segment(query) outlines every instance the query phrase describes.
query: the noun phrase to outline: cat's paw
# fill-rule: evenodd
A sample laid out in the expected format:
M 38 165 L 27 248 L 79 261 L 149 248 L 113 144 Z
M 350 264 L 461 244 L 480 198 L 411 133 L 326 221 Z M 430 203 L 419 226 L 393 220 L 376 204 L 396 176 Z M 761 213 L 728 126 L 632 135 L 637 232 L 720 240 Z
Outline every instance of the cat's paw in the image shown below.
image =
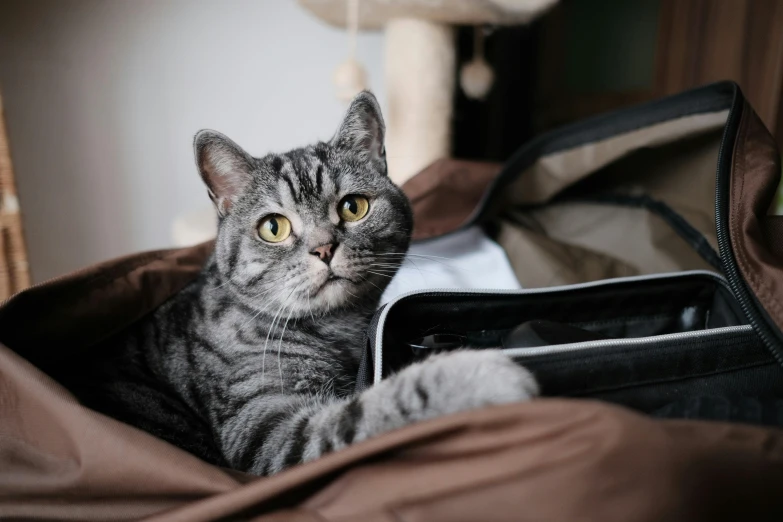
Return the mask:
M 408 391 L 408 403 L 417 407 L 411 416 L 421 420 L 439 416 L 488 406 L 529 400 L 539 394 L 539 386 L 531 373 L 498 350 L 483 350 L 481 351 L 462 351 L 434 356 L 410 369 L 409 375 L 398 375 L 408 381 L 402 387 Z
M 346 424 L 345 418 L 356 415 L 356 411 L 361 412 L 361 421 L 356 430 L 355 442 L 416 422 L 432 419 L 446 415 L 489 406 L 529 400 L 539 394 L 538 384 L 531 373 L 498 350 L 482 350 L 478 351 L 462 351 L 436 355 L 408 367 L 364 392 L 355 406 L 350 409 L 352 413 L 339 421 Z

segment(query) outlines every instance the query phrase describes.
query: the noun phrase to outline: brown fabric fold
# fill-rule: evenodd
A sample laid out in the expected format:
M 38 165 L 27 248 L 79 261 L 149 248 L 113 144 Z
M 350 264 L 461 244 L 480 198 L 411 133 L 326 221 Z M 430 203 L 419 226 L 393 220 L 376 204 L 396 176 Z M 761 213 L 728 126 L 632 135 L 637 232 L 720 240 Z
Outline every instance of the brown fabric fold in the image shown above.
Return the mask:
M 285 512 L 256 520 L 281 520 L 358 521 L 362 520 L 449 521 L 536 521 L 543 520 L 628 521 L 772 520 L 783 513 L 783 500 L 776 500 L 777 482 L 783 478 L 783 433 L 752 428 L 690 422 L 654 421 L 618 408 L 587 401 L 540 400 L 533 403 L 495 408 L 454 416 L 404 429 L 320 461 L 320 473 L 313 464 L 290 471 L 289 476 L 312 477 L 328 471 L 342 471 L 331 483 L 302 490 L 307 500 Z M 208 505 L 223 517 L 231 514 L 226 494 L 153 519 L 162 522 L 199 520 L 199 509 Z M 260 482 L 246 486 L 241 495 L 249 502 L 266 487 Z M 344 467 L 358 457 L 366 460 L 361 466 Z M 245 513 L 253 514 L 255 509 L 248 504 Z
M 30 288 L 12 297 L 0 307 L 0 342 L 18 351 L 36 364 L 55 364 L 58 357 L 69 356 L 69 351 L 91 346 L 126 327 L 154 309 L 196 277 L 213 248 L 212 241 L 189 248 L 155 251 L 131 255 L 105 262 Z
M 134 520 L 196 499 L 229 491 L 240 484 L 235 477 L 145 433 L 80 406 L 72 395 L 25 360 L 0 345 L 0 519 L 93 520 Z
M 743 426 L 681 421 L 656 421 L 616 407 L 590 401 L 543 400 L 464 413 L 398 430 L 273 477 L 254 480 L 222 471 L 146 434 L 79 406 L 66 391 L 7 349 L 0 349 L 0 367 L 3 373 L 0 404 L 0 519 L 200 521 L 256 518 L 265 521 L 471 521 L 570 520 L 601 521 L 665 521 L 780 520 L 783 515 L 783 499 L 778 492 L 783 480 L 783 432 Z
M 783 331 L 783 259 L 780 246 L 783 242 L 783 228 L 779 224 L 779 219 L 768 217 L 781 177 L 781 158 L 772 137 L 749 104 L 745 103 L 734 148 L 730 187 L 730 199 L 729 226 L 730 238 L 736 261 L 742 276 L 777 327 Z
M 502 165 L 494 163 L 447 159 L 439 159 L 406 182 L 402 188 L 411 201 L 415 217 L 413 235 L 415 241 L 439 236 L 454 231 L 466 222 L 477 206 L 489 184 L 500 171 Z

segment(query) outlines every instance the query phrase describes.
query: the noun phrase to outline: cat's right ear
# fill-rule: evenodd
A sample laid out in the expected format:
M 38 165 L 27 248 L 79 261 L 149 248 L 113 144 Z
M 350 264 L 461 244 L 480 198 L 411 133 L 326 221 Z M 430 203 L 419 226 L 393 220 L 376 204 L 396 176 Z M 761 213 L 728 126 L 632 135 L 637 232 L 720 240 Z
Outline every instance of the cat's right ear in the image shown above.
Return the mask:
M 209 130 L 202 130 L 195 135 L 194 146 L 196 161 L 202 179 L 207 186 L 210 197 L 215 205 L 219 215 L 222 217 L 228 214 L 231 208 L 249 182 L 252 176 L 254 162 L 253 158 L 238 145 L 223 134 Z

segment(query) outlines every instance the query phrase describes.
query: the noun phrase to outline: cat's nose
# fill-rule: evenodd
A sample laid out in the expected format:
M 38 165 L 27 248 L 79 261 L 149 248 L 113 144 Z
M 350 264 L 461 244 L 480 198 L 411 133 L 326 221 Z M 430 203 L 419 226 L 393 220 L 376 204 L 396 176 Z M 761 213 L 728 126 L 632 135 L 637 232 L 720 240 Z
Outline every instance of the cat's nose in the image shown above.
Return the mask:
M 317 256 L 328 265 L 332 258 L 335 250 L 337 246 L 337 243 L 331 243 L 317 247 L 310 252 L 310 254 Z

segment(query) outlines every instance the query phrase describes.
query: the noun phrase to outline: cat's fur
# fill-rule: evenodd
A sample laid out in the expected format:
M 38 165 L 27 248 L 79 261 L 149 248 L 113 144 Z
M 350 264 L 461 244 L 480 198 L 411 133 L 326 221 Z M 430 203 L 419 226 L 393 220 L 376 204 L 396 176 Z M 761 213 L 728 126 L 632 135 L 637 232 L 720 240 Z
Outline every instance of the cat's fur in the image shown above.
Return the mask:
M 204 130 L 194 139 L 198 166 L 220 216 L 215 250 L 198 278 L 154 312 L 95 351 L 118 354 L 109 360 L 96 360 L 94 376 L 71 385 L 86 404 L 161 436 L 211 461 L 256 474 L 269 474 L 406 424 L 472 408 L 527 399 L 536 393 L 536 383 L 530 374 L 497 351 L 465 352 L 437 356 L 412 366 L 359 395 L 352 394 L 367 325 L 389 280 L 389 267 L 399 265 L 408 246 L 412 225 L 411 211 L 405 195 L 387 178 L 383 144 L 384 125 L 375 97 L 365 92 L 356 97 L 332 141 L 255 159 L 223 135 Z M 266 243 L 257 236 L 258 221 L 272 213 L 285 215 L 292 223 L 292 237 L 278 244 Z M 369 196 L 370 210 L 366 217 L 355 223 L 343 223 L 337 213 L 338 202 L 348 193 Z M 312 253 L 323 244 L 337 245 L 329 265 Z M 372 270 L 373 263 L 383 263 L 383 269 Z

